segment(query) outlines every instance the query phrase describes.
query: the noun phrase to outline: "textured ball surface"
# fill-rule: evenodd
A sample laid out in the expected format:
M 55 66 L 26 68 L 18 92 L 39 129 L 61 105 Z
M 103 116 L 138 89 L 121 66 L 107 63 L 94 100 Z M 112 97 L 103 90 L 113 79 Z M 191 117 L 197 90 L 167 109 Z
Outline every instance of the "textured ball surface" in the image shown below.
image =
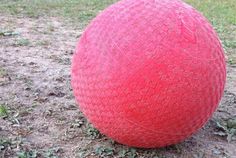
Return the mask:
M 76 51 L 73 57 L 72 70 L 72 85 L 75 96 L 81 110 L 90 121 L 104 134 L 123 144 L 131 146 L 149 148 L 160 147 L 177 143 L 188 137 L 202 127 L 211 116 L 216 109 L 222 96 L 226 77 L 226 70 L 224 54 L 221 44 L 215 32 L 211 26 L 203 16 L 190 6 L 179 0 L 122 0 L 108 8 L 96 17 L 86 29 L 81 38 L 77 46 Z

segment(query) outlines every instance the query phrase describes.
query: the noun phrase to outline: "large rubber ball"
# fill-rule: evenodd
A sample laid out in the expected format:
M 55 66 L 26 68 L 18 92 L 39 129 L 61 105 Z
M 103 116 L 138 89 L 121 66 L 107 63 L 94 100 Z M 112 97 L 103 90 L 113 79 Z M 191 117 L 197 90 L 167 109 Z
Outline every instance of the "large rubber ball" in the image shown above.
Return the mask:
M 109 7 L 95 18 L 87 28 L 80 39 L 73 57 L 72 70 L 72 85 L 75 96 L 81 110 L 92 124 L 104 134 L 120 143 L 136 147 L 150 148 L 166 146 L 180 142 L 191 135 L 204 125 L 216 109 L 223 94 L 226 77 L 226 68 L 224 54 L 220 41 L 212 27 L 204 17 L 192 7 L 179 0 L 122 0 L 117 3 Z

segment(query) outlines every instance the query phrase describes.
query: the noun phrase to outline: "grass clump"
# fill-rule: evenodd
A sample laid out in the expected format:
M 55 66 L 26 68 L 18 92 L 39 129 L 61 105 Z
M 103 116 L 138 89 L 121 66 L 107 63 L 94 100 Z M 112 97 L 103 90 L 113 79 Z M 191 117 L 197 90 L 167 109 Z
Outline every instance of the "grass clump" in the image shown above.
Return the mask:
M 4 105 L 0 105 L 0 118 L 4 118 L 8 116 L 8 111 L 6 106 Z

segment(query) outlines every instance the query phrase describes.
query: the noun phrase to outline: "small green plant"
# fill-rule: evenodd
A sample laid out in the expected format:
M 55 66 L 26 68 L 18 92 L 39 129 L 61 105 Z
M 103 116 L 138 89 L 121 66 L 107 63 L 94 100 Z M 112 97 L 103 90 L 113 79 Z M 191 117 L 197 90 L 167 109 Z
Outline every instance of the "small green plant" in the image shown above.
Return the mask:
M 217 135 L 221 136 L 226 137 L 228 142 L 231 142 L 233 137 L 236 136 L 236 118 L 232 118 L 228 119 L 226 122 L 222 122 L 216 121 L 216 126 L 218 130 L 219 128 L 219 131 L 218 132 L 214 132 L 215 135 Z
M 231 57 L 229 60 L 228 58 L 228 62 L 231 66 L 232 65 L 236 64 L 236 60 L 235 62 Z
M 11 145 L 11 141 L 7 139 L 1 138 L 0 139 L 0 151 L 4 150 L 5 149 L 9 146 Z
M 233 129 L 231 128 L 236 129 L 236 118 L 232 118 L 228 120 L 227 123 L 227 127 Z
M 38 41 L 36 44 L 40 46 L 49 46 L 50 44 L 50 42 L 48 41 L 42 40 L 44 41 Z
M 90 125 L 89 125 L 86 130 L 86 134 L 93 139 L 100 138 L 101 136 L 100 132 L 95 128 Z
M 91 153 L 87 150 L 89 149 L 79 149 L 76 153 L 76 158 L 85 158 L 89 156 Z
M 168 150 L 170 150 L 175 152 L 179 154 L 181 154 L 182 150 L 181 151 L 181 146 L 178 144 L 174 145 L 172 145 L 165 148 Z
M 43 156 L 46 158 L 58 158 L 56 155 L 56 153 L 61 149 L 59 148 L 52 148 L 46 151 L 44 151 Z
M 136 158 L 137 156 L 137 154 L 136 149 L 132 148 L 128 149 L 123 149 L 118 152 L 118 157 L 121 158 L 127 158 L 125 157 L 132 158 Z
M 32 150 L 28 151 L 19 151 L 17 154 L 18 158 L 37 158 L 38 154 L 39 153 L 35 150 Z
M 2 105 L 0 105 L 0 118 L 6 118 L 8 115 L 8 110 L 7 110 L 6 106 Z
M 226 40 L 224 40 L 223 43 L 225 47 L 230 48 L 236 48 L 236 41 Z
M 19 32 L 12 31 L 8 31 L 0 30 L 0 36 L 12 36 L 19 35 Z
M 106 157 L 114 155 L 114 149 L 113 148 L 100 146 L 101 147 L 96 148 L 95 153 L 97 155 L 101 157 Z
M 59 158 L 56 155 L 57 152 L 59 152 L 60 148 L 51 148 L 47 150 L 39 150 L 41 151 L 35 150 L 22 150 L 17 153 L 18 158 L 36 158 L 40 157 L 47 158 Z
M 23 39 L 18 39 L 14 45 L 17 46 L 26 46 L 30 45 L 30 41 L 27 39 L 21 38 Z
M 6 70 L 0 67 L 0 78 L 2 78 L 7 75 L 7 74 Z

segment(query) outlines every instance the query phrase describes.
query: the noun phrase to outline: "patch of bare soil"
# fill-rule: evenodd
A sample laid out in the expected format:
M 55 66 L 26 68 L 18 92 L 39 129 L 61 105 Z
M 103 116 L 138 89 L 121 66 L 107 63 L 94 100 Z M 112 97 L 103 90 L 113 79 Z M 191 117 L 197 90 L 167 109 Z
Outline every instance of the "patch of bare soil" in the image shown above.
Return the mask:
M 132 149 L 116 143 L 99 133 L 89 125 L 83 115 L 76 106 L 70 85 L 70 62 L 75 46 L 78 37 L 81 31 L 74 27 L 63 22 L 57 18 L 40 18 L 36 19 L 26 18 L 18 18 L 4 15 L 0 15 L 0 30 L 14 31 L 14 33 L 0 35 L 0 104 L 7 108 L 7 116 L 0 119 L 0 157 L 16 157 L 16 155 L 29 155 L 39 157 L 66 157 L 70 158 L 77 157 L 135 157 L 146 158 L 171 157 L 175 158 L 179 157 L 184 158 L 220 158 L 227 157 L 236 158 L 236 142 L 234 138 L 229 136 L 231 128 L 223 124 L 230 119 L 236 118 L 236 67 L 228 67 L 228 79 L 224 97 L 217 111 L 212 119 L 208 122 L 206 126 L 193 136 L 182 143 L 174 146 L 161 149 L 143 150 L 145 149 Z M 226 135 L 231 141 L 227 142 Z

